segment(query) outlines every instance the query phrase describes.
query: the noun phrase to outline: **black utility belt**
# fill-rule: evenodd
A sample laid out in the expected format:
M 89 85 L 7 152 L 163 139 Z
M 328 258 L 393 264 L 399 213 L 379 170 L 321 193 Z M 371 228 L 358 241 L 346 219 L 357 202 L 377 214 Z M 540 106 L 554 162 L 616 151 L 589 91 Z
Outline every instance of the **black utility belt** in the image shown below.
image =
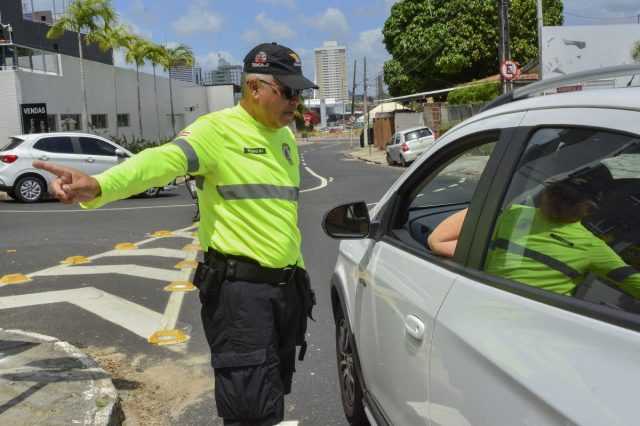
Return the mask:
M 243 281 L 259 283 L 267 283 L 275 285 L 285 285 L 292 281 L 296 270 L 295 266 L 280 268 L 271 268 L 262 266 L 250 259 L 233 256 L 228 256 L 209 248 L 205 254 L 205 264 L 213 269 L 218 271 L 223 279 L 231 281 Z

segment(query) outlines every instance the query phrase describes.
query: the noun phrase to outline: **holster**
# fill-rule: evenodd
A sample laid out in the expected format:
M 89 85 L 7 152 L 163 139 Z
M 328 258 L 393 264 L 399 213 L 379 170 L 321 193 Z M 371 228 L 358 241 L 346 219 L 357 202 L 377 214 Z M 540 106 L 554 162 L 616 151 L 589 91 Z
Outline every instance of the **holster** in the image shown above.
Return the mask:
M 199 296 L 202 303 L 217 301 L 220 290 L 220 287 L 225 277 L 225 269 L 222 264 L 213 266 L 206 263 L 199 262 L 195 272 L 193 284 L 199 289 Z
M 306 334 L 308 323 L 308 319 L 315 321 L 313 317 L 313 308 L 316 304 L 316 298 L 315 293 L 311 287 L 310 278 L 306 270 L 302 268 L 296 268 L 295 275 L 295 284 L 300 304 L 300 308 L 298 312 L 298 326 L 296 340 L 296 345 L 301 347 L 300 348 L 298 359 L 299 361 L 303 360 L 307 349 Z

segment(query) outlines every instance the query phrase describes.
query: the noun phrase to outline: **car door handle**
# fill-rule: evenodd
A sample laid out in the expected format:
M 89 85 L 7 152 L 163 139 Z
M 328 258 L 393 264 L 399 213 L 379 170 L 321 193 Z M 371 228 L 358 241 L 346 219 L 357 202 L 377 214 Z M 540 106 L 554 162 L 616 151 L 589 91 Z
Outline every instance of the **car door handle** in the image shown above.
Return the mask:
M 84 161 L 91 163 L 95 162 L 96 161 L 92 158 L 90 157 L 88 158 Z
M 44 155 L 42 156 L 40 156 L 39 159 L 43 161 L 48 161 L 49 159 L 49 157 Z
M 418 340 L 422 340 L 424 336 L 425 331 L 425 327 L 423 322 L 418 318 L 412 315 L 407 315 L 405 318 L 405 328 L 406 332 L 414 338 Z

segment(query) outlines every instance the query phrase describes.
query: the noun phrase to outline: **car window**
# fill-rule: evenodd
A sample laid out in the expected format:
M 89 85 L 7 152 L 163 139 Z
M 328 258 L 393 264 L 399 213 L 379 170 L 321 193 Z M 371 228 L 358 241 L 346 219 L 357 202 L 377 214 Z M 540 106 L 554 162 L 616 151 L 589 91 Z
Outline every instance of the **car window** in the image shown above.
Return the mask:
M 424 173 L 425 177 L 414 185 L 406 199 L 401 203 L 393 227 L 392 234 L 400 239 L 410 238 L 422 247 L 427 249 L 426 241 L 431 232 L 446 218 L 469 207 L 470 202 L 491 155 L 499 138 L 499 132 L 492 132 L 481 138 L 474 137 L 475 142 L 462 151 L 458 151 L 434 171 L 430 172 L 434 165 L 427 161 L 413 173 Z
M 420 137 L 427 137 L 432 135 L 432 132 L 427 128 L 420 130 Z
M 395 138 L 395 140 L 394 144 L 399 144 L 401 140 L 401 135 L 399 134 L 397 134 Z
M 14 149 L 20 145 L 25 140 L 15 137 L 11 137 L 9 140 L 8 144 L 0 148 L 0 151 L 4 151 Z
M 628 305 L 637 310 L 636 298 L 640 298 L 640 175 L 640 137 L 597 129 L 579 128 L 542 128 L 533 133 L 518 165 L 496 220 L 485 260 L 484 269 L 491 274 L 559 294 L 581 298 L 619 307 Z
M 405 134 L 405 141 L 409 142 L 410 141 L 418 139 L 420 136 L 420 131 L 418 130 L 414 131 L 412 131 Z
M 83 154 L 91 155 L 95 155 L 114 156 L 116 148 L 112 145 L 104 141 L 97 139 L 84 137 L 80 137 L 79 139 L 81 150 Z
M 72 142 L 70 137 L 57 136 L 55 137 L 49 137 L 43 138 L 38 141 L 34 144 L 34 148 L 43 151 L 54 153 L 68 153 L 66 154 L 74 153 Z

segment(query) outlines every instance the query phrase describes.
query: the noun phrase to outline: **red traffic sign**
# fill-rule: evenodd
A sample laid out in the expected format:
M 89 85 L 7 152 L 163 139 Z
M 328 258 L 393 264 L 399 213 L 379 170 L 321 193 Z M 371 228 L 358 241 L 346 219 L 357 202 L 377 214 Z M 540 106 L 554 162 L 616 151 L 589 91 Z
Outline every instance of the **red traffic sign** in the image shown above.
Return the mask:
M 510 60 L 506 60 L 501 63 L 500 69 L 500 73 L 503 79 L 510 81 L 519 78 L 521 71 L 518 63 Z

